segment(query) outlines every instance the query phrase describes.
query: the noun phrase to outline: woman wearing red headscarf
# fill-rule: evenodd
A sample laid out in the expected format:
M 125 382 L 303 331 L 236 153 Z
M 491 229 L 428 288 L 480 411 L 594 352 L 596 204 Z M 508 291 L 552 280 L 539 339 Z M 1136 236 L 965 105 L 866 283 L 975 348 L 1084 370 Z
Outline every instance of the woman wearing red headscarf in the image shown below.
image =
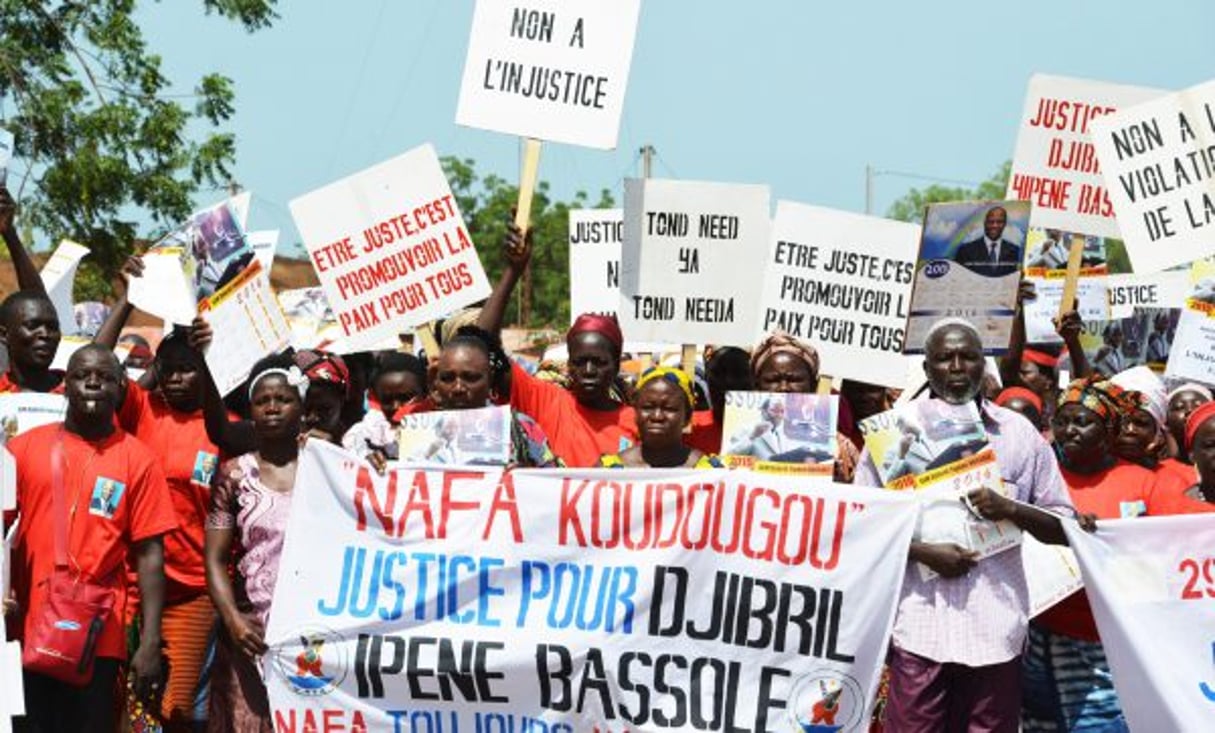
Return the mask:
M 1215 402 L 1206 402 L 1191 413 L 1186 423 L 1184 438 L 1185 449 L 1192 460 L 1197 473 L 1197 481 L 1181 491 L 1157 492 L 1153 501 L 1153 512 L 1160 514 L 1181 514 L 1215 512 Z
M 569 389 L 538 379 L 516 364 L 511 364 L 510 406 L 529 415 L 546 431 L 553 452 L 570 467 L 592 467 L 601 455 L 619 453 L 637 442 L 634 409 L 616 401 L 610 393 L 620 367 L 624 339 L 615 317 L 584 314 L 577 318 L 567 334 Z M 494 335 L 500 334 L 503 317 L 513 289 L 526 267 L 531 253 L 531 242 L 512 223 L 506 242 L 507 267 L 483 308 L 477 324 Z

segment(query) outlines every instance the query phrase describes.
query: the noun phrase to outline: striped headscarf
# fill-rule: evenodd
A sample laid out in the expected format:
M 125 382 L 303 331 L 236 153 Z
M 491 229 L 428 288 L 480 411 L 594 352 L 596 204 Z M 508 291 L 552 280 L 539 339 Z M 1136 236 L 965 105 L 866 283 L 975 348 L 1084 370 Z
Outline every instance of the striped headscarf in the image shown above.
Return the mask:
M 696 405 L 692 387 L 692 382 L 687 373 L 682 370 L 666 366 L 655 366 L 644 371 L 637 381 L 634 390 L 638 393 L 649 383 L 659 379 L 669 382 L 679 387 L 688 402 L 689 415 Z
M 783 353 L 792 354 L 807 365 L 812 375 L 817 378 L 819 371 L 819 356 L 817 350 L 807 342 L 798 339 L 783 331 L 777 330 L 757 346 L 751 355 L 750 366 L 752 375 L 757 377 L 765 363 L 777 354 Z

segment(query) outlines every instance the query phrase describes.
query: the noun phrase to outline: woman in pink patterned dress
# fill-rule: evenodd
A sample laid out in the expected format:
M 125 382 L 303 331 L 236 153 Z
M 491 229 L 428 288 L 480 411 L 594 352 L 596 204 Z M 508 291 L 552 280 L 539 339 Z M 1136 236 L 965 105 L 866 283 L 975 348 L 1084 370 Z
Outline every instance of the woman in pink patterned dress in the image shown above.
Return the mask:
M 269 357 L 254 367 L 250 388 L 251 415 L 258 449 L 228 461 L 221 468 L 208 516 L 205 553 L 208 588 L 223 623 L 211 683 L 209 731 L 256 733 L 273 731 L 266 689 L 256 669 L 257 658 L 266 651 L 263 635 L 273 594 L 289 513 L 297 463 L 299 431 L 307 380 L 289 357 Z M 236 542 L 235 578 L 228 572 Z

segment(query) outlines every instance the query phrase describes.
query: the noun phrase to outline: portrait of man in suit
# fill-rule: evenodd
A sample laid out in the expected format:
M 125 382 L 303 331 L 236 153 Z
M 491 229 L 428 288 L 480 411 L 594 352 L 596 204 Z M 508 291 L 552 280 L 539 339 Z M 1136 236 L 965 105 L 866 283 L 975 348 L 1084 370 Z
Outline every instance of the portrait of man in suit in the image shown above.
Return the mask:
M 1002 277 L 1019 270 L 1021 258 L 1021 247 L 1003 238 L 1008 216 L 1004 207 L 993 207 L 986 212 L 984 223 L 984 235 L 980 238 L 963 243 L 958 249 L 954 259 L 959 264 L 978 274 L 988 277 Z

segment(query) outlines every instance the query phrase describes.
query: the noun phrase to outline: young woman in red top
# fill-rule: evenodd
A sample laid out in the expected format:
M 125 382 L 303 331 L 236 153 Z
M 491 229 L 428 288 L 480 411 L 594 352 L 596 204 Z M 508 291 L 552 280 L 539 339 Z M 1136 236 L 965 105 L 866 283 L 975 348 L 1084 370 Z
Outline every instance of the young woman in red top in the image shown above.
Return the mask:
M 1193 411 L 1187 421 L 1183 442 L 1188 455 L 1193 459 L 1198 479 L 1180 492 L 1173 492 L 1157 500 L 1161 513 L 1176 514 L 1215 512 L 1215 402 L 1208 401 Z
M 624 338 L 614 317 L 585 314 L 577 318 L 567 334 L 569 389 L 537 379 L 517 364 L 511 364 L 510 403 L 512 407 L 534 418 L 548 436 L 554 453 L 569 467 L 592 467 L 601 455 L 618 453 L 636 443 L 636 428 L 633 408 L 618 403 L 611 395 L 611 389 L 619 371 Z M 514 287 L 526 268 L 531 252 L 530 238 L 526 238 L 512 225 L 506 241 L 507 267 L 478 318 L 478 325 L 495 336 L 499 334 L 506 307 Z

